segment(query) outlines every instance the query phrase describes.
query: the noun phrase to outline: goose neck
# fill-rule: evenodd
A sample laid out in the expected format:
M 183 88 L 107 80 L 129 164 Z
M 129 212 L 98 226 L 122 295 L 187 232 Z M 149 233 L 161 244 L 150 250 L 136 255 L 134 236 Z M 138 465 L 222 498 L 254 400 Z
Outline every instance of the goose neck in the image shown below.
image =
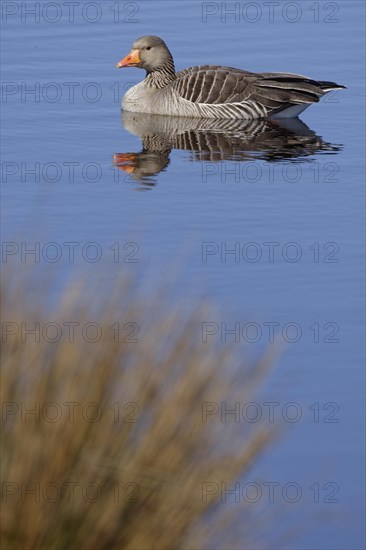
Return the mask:
M 175 69 L 173 60 L 171 59 L 163 65 L 157 68 L 152 71 L 147 72 L 147 75 L 145 79 L 147 85 L 157 88 L 162 88 L 166 86 L 170 83 L 175 80 Z

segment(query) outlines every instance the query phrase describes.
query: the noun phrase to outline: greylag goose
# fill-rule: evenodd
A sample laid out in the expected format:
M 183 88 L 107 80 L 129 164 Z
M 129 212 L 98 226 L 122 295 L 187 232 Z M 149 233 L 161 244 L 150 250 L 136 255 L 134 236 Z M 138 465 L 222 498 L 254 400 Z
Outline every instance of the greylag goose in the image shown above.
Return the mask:
M 129 89 L 122 99 L 122 108 L 127 111 L 153 114 L 217 119 L 230 118 L 252 119 L 263 118 L 294 118 L 313 103 L 319 102 L 319 98 L 330 91 L 346 88 L 333 82 L 323 81 L 316 81 L 304 76 L 290 73 L 255 73 L 230 67 L 214 65 L 203 65 L 191 67 L 176 73 L 173 58 L 164 41 L 156 36 L 143 36 L 135 41 L 129 54 L 116 64 L 117 68 L 130 67 L 138 67 L 146 70 L 146 76 L 143 81 Z

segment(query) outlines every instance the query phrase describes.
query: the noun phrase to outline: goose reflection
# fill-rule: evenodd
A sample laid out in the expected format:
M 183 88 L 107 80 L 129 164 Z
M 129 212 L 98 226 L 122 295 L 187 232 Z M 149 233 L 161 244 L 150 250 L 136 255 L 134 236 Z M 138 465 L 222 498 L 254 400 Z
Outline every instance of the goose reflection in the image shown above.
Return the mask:
M 341 150 L 342 146 L 326 142 L 298 118 L 283 120 L 219 120 L 161 116 L 123 111 L 121 115 L 124 127 L 131 133 L 140 137 L 142 142 L 142 151 L 135 153 L 114 153 L 113 162 L 115 167 L 127 173 L 133 179 L 151 187 L 157 183 L 156 175 L 167 169 L 170 162 L 170 154 L 173 149 L 189 151 L 188 160 L 202 162 L 236 161 L 241 162 L 259 160 L 269 162 L 312 160 L 311 156 L 317 153 L 326 153 L 335 154 Z

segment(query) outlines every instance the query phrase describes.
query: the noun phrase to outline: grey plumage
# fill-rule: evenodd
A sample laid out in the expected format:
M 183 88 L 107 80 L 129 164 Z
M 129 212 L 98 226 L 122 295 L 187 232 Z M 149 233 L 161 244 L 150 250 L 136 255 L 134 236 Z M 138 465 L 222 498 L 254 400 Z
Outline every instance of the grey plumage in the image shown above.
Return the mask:
M 330 91 L 346 88 L 333 82 L 317 81 L 301 75 L 286 73 L 255 73 L 231 67 L 215 65 L 206 65 L 191 67 L 176 73 L 173 58 L 165 43 L 158 37 L 145 36 L 134 42 L 132 52 L 138 52 L 139 63 L 127 63 L 120 62 L 118 66 L 137 66 L 146 69 L 146 78 L 138 85 L 129 90 L 123 99 L 122 105 L 124 109 L 136 112 L 206 118 L 243 118 L 247 119 L 272 117 L 276 118 L 297 116 L 303 110 L 313 103 L 317 103 L 322 96 Z

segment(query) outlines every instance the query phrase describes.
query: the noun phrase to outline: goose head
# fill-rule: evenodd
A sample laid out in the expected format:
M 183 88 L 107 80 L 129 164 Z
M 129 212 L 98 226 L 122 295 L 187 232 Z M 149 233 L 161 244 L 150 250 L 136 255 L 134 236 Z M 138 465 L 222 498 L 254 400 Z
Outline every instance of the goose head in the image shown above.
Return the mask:
M 136 67 L 144 69 L 149 73 L 150 73 L 168 65 L 171 65 L 173 61 L 171 53 L 163 40 L 156 36 L 144 36 L 137 39 L 133 44 L 130 53 L 117 63 L 116 68 L 132 67 Z

